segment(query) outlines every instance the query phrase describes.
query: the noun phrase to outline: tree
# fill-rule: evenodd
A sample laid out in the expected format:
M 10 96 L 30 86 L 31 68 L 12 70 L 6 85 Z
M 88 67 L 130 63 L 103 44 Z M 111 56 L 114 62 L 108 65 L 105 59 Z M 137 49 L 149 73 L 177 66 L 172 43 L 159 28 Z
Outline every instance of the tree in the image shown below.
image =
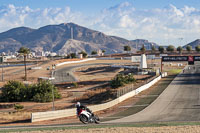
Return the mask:
M 166 50 L 170 52 L 173 52 L 175 48 L 173 45 L 169 45 Z
M 179 51 L 180 55 L 183 49 L 180 45 L 178 48 L 177 46 L 177 51 Z
M 54 98 L 58 99 L 62 97 L 61 96 L 58 91 L 56 87 L 51 83 L 48 81 L 40 81 L 39 83 L 31 85 L 25 85 L 21 82 L 17 81 L 8 81 L 8 83 L 3 86 L 2 92 L 0 95 L 0 100 L 6 102 L 24 102 L 28 101 L 43 102 L 48 102 L 52 101 L 54 94 Z M 53 92 L 53 96 L 52 94 Z
M 76 53 L 70 53 L 70 55 L 69 55 L 72 59 L 75 58 L 76 58 Z
M 188 45 L 187 44 L 186 49 L 190 54 L 191 49 L 192 51 L 192 46 Z
M 163 46 L 159 46 L 159 48 L 158 49 L 160 53 L 164 53 L 164 47 Z
M 26 62 L 27 55 L 30 53 L 30 49 L 23 47 L 21 47 L 18 52 L 19 53 L 24 56 L 24 60 L 25 72 L 25 76 L 24 80 L 27 81 L 27 75 Z
M 1 100 L 7 102 L 20 102 L 25 101 L 30 98 L 27 96 L 28 90 L 24 84 L 18 81 L 8 81 L 7 84 L 4 85 L 2 91 L 1 96 Z
M 125 46 L 124 47 L 124 51 L 127 51 L 128 54 L 128 51 L 131 51 L 131 47 L 127 45 Z
M 200 45 L 197 45 L 195 48 L 196 51 L 199 52 L 200 52 Z
M 112 88 L 117 88 L 126 84 L 132 83 L 136 81 L 133 74 L 123 75 L 125 74 L 119 74 L 115 76 L 114 79 L 111 80 L 110 84 Z
M 102 53 L 105 53 L 106 51 L 107 50 L 102 50 Z
M 55 99 L 57 99 L 61 98 L 61 96 L 58 91 L 56 87 L 49 81 L 40 81 L 39 83 L 35 84 L 29 88 L 32 90 L 32 101 L 39 102 L 50 102 L 53 100 L 53 95 L 54 96 Z M 52 92 L 53 94 L 52 96 Z
M 144 46 L 144 44 L 140 50 L 142 53 L 145 53 L 146 49 Z
M 91 55 L 96 55 L 97 53 L 97 51 L 93 51 L 92 50 Z
M 83 55 L 83 58 L 86 58 L 87 57 L 87 53 L 83 51 L 82 51 L 78 53 Z
M 151 49 L 153 53 L 157 50 L 156 49 L 154 45 L 152 45 Z

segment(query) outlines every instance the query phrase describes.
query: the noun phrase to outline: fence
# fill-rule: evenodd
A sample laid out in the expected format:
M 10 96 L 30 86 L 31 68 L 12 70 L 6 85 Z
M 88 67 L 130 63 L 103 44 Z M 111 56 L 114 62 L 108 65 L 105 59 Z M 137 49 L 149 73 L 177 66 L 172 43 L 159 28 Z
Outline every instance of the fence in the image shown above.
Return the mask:
M 120 88 L 117 90 L 115 90 L 117 91 L 112 93 L 114 93 L 116 98 L 117 98 L 123 95 L 136 89 L 143 85 L 148 83 L 152 81 L 158 77 L 159 76 L 155 76 L 148 78 L 144 80 L 145 81 L 138 84 L 134 84 L 134 83 L 124 87 Z

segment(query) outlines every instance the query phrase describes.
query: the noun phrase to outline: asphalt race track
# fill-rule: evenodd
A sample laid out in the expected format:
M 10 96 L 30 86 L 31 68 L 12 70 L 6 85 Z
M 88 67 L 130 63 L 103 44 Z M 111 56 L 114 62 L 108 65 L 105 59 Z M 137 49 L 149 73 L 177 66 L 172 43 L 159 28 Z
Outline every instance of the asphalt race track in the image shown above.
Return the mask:
M 116 63 L 88 63 L 90 64 L 85 64 L 77 65 L 66 67 L 56 70 L 54 75 L 55 79 L 54 81 L 53 79 L 53 83 L 58 83 L 69 82 L 73 82 L 78 81 L 73 74 L 73 69 L 80 67 L 82 67 L 92 65 L 111 65 Z
M 177 76 L 165 90 L 153 103 L 143 110 L 133 115 L 129 116 L 119 119 L 107 122 L 105 123 L 112 123 L 133 122 L 157 122 L 186 121 L 200 121 L 200 66 L 189 66 L 191 67 L 187 67 L 185 71 Z

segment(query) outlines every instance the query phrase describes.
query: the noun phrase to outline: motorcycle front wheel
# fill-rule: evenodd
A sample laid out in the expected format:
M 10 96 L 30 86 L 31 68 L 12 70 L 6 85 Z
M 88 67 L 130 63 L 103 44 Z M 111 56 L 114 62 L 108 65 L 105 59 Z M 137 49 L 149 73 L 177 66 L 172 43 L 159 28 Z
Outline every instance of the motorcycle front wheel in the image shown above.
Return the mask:
M 96 115 L 95 114 L 94 119 L 96 124 L 99 124 L 100 122 L 100 120 L 98 116 Z

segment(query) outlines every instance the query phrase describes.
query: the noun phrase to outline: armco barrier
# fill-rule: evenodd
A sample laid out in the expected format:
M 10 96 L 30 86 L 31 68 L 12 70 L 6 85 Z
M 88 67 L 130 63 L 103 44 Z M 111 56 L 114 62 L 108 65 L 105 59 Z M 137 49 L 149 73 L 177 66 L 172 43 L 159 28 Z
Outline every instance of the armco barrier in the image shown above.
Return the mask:
M 55 65 L 58 66 L 69 64 L 78 63 L 89 61 L 96 60 L 96 58 L 87 58 L 89 59 L 85 59 L 78 61 L 73 61 L 63 62 Z
M 137 89 L 123 95 L 116 99 L 106 103 L 96 105 L 88 106 L 93 112 L 94 112 L 106 109 L 111 107 L 131 97 L 135 95 L 136 95 L 142 91 L 146 90 L 162 78 L 161 77 L 161 75 L 150 82 L 142 86 Z M 40 121 L 53 119 L 66 117 L 73 116 L 77 113 L 76 112 L 75 108 L 71 109 L 69 109 L 54 111 L 42 112 L 32 113 L 31 120 L 31 122 L 35 122 Z M 163 76 L 167 76 L 166 72 L 162 77 Z

